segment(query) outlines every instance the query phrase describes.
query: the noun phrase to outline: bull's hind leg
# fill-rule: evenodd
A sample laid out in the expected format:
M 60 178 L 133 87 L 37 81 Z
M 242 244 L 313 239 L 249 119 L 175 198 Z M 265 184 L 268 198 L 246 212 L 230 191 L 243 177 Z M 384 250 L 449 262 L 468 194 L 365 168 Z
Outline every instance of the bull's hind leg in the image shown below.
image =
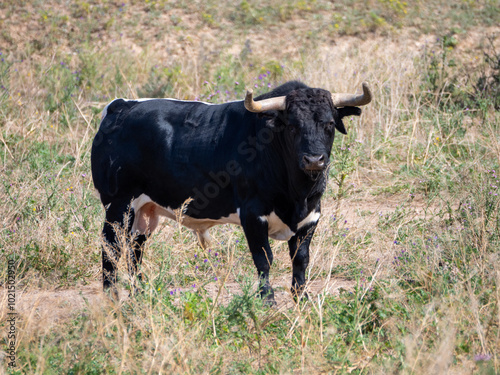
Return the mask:
M 128 269 L 132 283 L 134 283 L 136 274 L 142 280 L 142 276 L 139 272 L 139 267 L 142 262 L 143 245 L 151 232 L 150 222 L 155 222 L 154 226 L 155 228 L 158 221 L 154 214 L 152 219 L 148 218 L 154 210 L 141 210 L 136 214 L 130 206 L 130 201 L 125 200 L 121 201 L 114 201 L 110 204 L 106 206 L 106 218 L 103 229 L 103 235 L 105 242 L 102 248 L 103 280 L 103 287 L 105 291 L 111 289 L 111 293 L 113 297 L 117 297 L 116 280 L 116 266 L 124 249 L 128 256 L 127 259 Z M 145 227 L 144 223 L 148 223 Z
M 196 236 L 199 244 L 201 248 L 205 250 L 210 246 L 211 238 L 210 234 L 208 229 L 204 229 L 202 230 L 193 230 L 193 232 Z
M 143 245 L 147 239 L 149 235 L 141 234 L 137 234 L 131 233 L 130 244 L 131 250 L 129 254 L 128 263 L 128 269 L 131 280 L 131 283 L 135 285 L 136 277 L 139 282 L 142 282 L 143 276 L 139 269 L 142 263 L 143 253 Z M 138 288 L 136 286 L 133 289 L 136 293 Z
M 130 222 L 129 211 L 129 202 L 118 202 L 114 201 L 106 206 L 106 215 L 102 233 L 103 233 L 104 243 L 102 247 L 103 284 L 104 291 L 111 289 L 112 296 L 116 298 L 118 297 L 116 286 L 116 268 L 122 252 L 122 248 L 126 243 L 126 237 L 128 237 L 128 229 L 124 226 Z
M 136 274 L 138 279 L 138 280 L 142 282 L 142 274 L 139 269 L 140 265 L 142 264 L 143 250 L 143 245 L 158 225 L 159 219 L 156 204 L 149 202 L 137 209 L 137 213 L 133 210 L 130 223 L 130 228 L 132 239 L 131 246 L 132 250 L 130 254 L 129 265 L 129 272 L 133 281 Z

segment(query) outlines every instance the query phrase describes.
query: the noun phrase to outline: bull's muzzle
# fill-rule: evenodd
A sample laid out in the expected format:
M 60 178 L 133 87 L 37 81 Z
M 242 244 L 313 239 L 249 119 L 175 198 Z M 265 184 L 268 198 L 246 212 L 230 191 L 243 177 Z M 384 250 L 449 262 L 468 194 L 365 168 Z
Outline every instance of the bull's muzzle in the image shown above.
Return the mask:
M 326 166 L 325 157 L 324 155 L 304 155 L 303 158 L 304 171 L 315 172 L 323 171 L 324 170 Z

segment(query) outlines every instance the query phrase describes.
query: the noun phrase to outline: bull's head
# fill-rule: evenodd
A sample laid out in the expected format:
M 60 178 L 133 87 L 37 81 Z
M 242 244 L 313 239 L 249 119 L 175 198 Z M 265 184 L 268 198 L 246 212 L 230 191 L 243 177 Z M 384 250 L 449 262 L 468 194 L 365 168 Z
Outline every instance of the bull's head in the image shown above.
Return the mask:
M 363 83 L 363 94 L 359 95 L 345 94 L 334 94 L 322 89 L 304 88 L 293 91 L 284 96 L 257 101 L 253 101 L 253 94 L 251 90 L 247 91 L 245 106 L 247 110 L 258 113 L 266 111 L 280 111 L 279 120 L 284 123 L 283 133 L 290 156 L 295 160 L 294 164 L 307 174 L 311 179 L 315 180 L 327 169 L 334 137 L 335 129 L 346 135 L 346 131 L 342 119 L 346 116 L 354 115 L 359 116 L 361 112 L 360 106 L 368 104 L 372 100 L 372 95 L 367 83 Z

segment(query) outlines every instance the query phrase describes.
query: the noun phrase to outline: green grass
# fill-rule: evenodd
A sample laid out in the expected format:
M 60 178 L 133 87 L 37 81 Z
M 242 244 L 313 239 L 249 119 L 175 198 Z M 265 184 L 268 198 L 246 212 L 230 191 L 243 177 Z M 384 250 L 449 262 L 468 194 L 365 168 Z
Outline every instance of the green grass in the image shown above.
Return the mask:
M 394 373 L 499 372 L 500 278 L 499 258 L 500 232 L 498 187 L 500 183 L 499 49 L 496 37 L 500 17 L 498 1 L 409 2 L 378 0 L 366 2 L 243 1 L 238 3 L 172 1 L 76 1 L 69 5 L 57 0 L 10 2 L 0 5 L 3 21 L 0 30 L 0 250 L 3 259 L 15 259 L 18 294 L 17 368 L 1 365 L 8 373 L 73 374 L 132 373 Z M 90 147 L 104 106 L 115 97 L 171 97 L 219 103 L 243 98 L 246 86 L 260 94 L 289 79 L 301 79 L 313 86 L 344 92 L 356 91 L 364 80 L 370 82 L 375 98 L 360 118 L 346 121 L 347 136 L 338 135 L 333 149 L 329 183 L 322 208 L 323 215 L 311 248 L 311 299 L 295 305 L 288 291 L 292 270 L 285 242 L 272 241 L 275 261 L 270 272 L 280 306 L 269 309 L 256 296 L 255 270 L 241 229 L 226 225 L 212 230 L 213 242 L 210 251 L 201 251 L 190 231 L 166 221 L 145 245 L 143 293 L 114 304 L 100 295 L 100 234 L 104 212 L 94 192 L 90 171 Z M 6 305 L 0 319 L 0 350 L 7 350 Z M 126 293 L 132 288 L 124 263 L 119 266 L 120 289 Z M 7 263 L 0 262 L 1 280 L 7 280 Z

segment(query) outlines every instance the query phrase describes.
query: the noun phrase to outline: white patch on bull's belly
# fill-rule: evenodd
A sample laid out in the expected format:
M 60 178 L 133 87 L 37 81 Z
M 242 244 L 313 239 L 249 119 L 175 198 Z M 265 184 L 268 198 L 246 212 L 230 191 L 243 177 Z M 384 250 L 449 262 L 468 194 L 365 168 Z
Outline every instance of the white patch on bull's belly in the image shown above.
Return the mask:
M 320 216 L 320 212 L 314 211 L 313 211 L 309 213 L 309 215 L 300 222 L 298 224 L 298 228 L 300 228 L 306 225 L 311 223 L 315 223 L 319 220 Z
M 135 211 L 133 212 L 138 212 L 139 209 L 147 203 L 152 202 L 153 202 L 149 196 L 145 194 L 141 194 L 139 197 L 134 199 L 131 203 L 131 208 Z
M 239 207 L 236 213 L 232 213 L 228 216 L 217 219 L 196 219 L 182 214 L 181 224 L 193 230 L 203 232 L 215 225 L 220 224 L 234 224 L 241 225 L 239 215 Z M 154 203 L 158 214 L 173 220 L 177 220 L 176 212 L 171 207 L 164 207 L 156 203 L 146 194 L 141 194 L 140 196 L 132 201 L 131 206 L 136 214 L 146 203 Z M 132 228 L 133 233 L 137 230 L 137 218 L 135 218 Z
M 289 240 L 295 233 L 276 215 L 274 211 L 267 215 L 258 217 L 263 222 L 268 222 L 268 236 L 276 240 L 280 240 L 285 241 Z
M 240 216 L 240 208 L 237 208 L 236 213 L 232 213 L 226 217 L 222 217 L 218 219 L 198 219 L 183 215 L 181 221 L 183 225 L 193 230 L 203 233 L 211 227 L 220 224 L 232 224 L 241 225 Z M 268 236 L 276 240 L 286 241 L 296 234 L 273 212 L 268 215 L 258 217 L 263 222 L 268 222 Z M 164 216 L 173 220 L 177 220 L 176 212 L 169 207 L 165 207 L 161 206 L 155 202 L 146 194 L 142 194 L 131 202 L 131 207 L 136 214 L 145 204 L 152 203 L 155 205 L 155 212 L 159 215 Z M 318 221 L 320 216 L 319 212 L 313 211 L 298 224 L 298 229 L 310 223 L 314 223 Z M 137 217 L 135 217 L 132 227 L 133 232 L 138 231 Z
M 270 215 L 260 216 L 259 219 L 263 222 L 268 222 L 268 233 L 271 238 L 278 240 L 288 241 L 295 234 L 273 211 Z M 310 223 L 316 223 L 319 219 L 321 213 L 313 211 L 298 224 L 298 229 Z

